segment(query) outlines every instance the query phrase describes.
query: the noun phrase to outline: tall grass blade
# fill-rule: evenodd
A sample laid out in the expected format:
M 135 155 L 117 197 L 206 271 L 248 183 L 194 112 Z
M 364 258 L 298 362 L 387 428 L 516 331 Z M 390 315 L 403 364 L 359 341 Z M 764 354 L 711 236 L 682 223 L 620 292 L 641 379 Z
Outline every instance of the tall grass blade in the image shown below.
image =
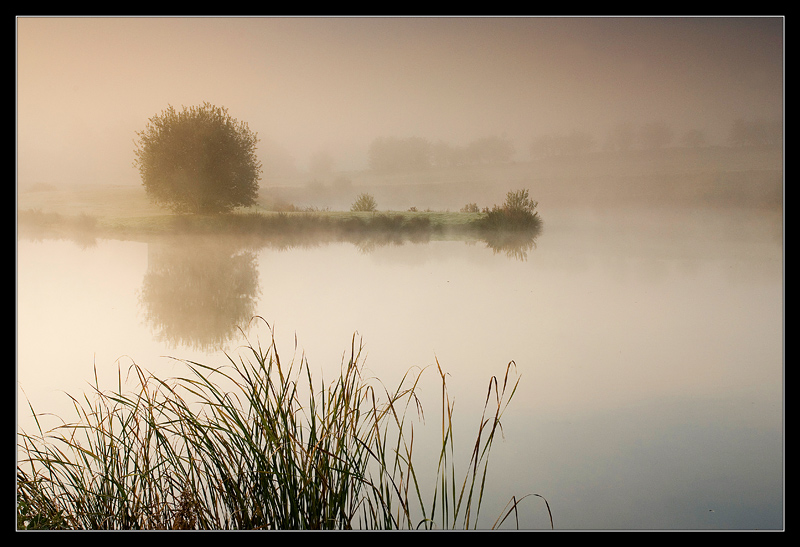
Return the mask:
M 448 394 L 446 376 L 437 360 L 442 396 L 441 441 L 431 499 L 415 465 L 415 419 L 425 420 L 418 390 L 425 369 L 406 373 L 394 391 L 363 375 L 363 346 L 354 335 L 334 382 L 314 381 L 306 357 L 281 363 L 272 329 L 265 321 L 271 337 L 269 345 L 247 342 L 239 356 L 228 355 L 223 367 L 179 359 L 189 373 L 166 380 L 155 377 L 133 362 L 124 377 L 119 367 L 116 390 L 102 391 L 95 366 L 93 389 L 81 398 L 69 395 L 77 418 L 46 431 L 30 403 L 37 430 L 33 433 L 19 432 L 17 479 L 18 528 L 125 529 L 389 529 L 476 528 L 486 487 L 489 452 L 498 432 L 502 433 L 501 417 L 520 381 L 511 382 L 512 361 L 501 384 L 495 376 L 490 379 L 478 432 L 464 476 L 457 474 L 453 428 L 454 406 Z M 513 512 L 517 523 L 518 500 L 495 524 L 502 525 Z M 134 388 L 123 391 L 130 381 Z

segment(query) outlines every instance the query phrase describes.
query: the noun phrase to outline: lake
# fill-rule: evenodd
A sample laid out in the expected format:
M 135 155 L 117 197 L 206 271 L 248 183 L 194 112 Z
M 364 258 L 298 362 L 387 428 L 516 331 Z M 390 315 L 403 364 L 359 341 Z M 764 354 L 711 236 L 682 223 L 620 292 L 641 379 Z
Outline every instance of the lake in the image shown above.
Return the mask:
M 556 529 L 782 529 L 784 525 L 784 317 L 782 213 L 733 209 L 540 209 L 545 229 L 527 253 L 495 252 L 480 241 L 446 240 L 373 246 L 333 243 L 290 248 L 241 246 L 212 238 L 154 239 L 146 242 L 106 240 L 91 242 L 19 240 L 17 250 L 17 361 L 18 427 L 32 428 L 26 396 L 37 410 L 72 418 L 71 402 L 63 392 L 80 395 L 94 382 L 95 366 L 102 387 L 115 388 L 118 365 L 125 371 L 131 360 L 162 377 L 183 373 L 182 364 L 171 357 L 219 364 L 245 340 L 234 327 L 259 314 L 273 327 L 280 358 L 305 355 L 311 368 L 332 379 L 354 335 L 363 342 L 367 369 L 392 388 L 409 368 L 434 366 L 421 390 L 427 426 L 437 432 L 440 400 L 436 380 L 436 359 L 446 371 L 458 421 L 456 435 L 466 464 L 491 375 L 501 376 L 513 360 L 521 383 L 503 419 L 504 438 L 494 444 L 480 523 L 490 527 L 512 495 L 540 494 L 549 501 Z M 549 519 L 542 499 L 530 496 L 520 505 L 520 529 L 549 529 Z M 269 329 L 255 325 L 246 334 L 268 342 Z

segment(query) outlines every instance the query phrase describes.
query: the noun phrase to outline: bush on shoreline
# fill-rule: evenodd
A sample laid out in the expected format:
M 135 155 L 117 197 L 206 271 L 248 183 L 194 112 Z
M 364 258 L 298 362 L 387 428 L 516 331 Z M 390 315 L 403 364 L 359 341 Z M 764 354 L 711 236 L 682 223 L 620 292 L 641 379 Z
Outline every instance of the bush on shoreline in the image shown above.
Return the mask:
M 541 227 L 541 219 L 536 209 L 538 202 L 533 200 L 529 197 L 527 189 L 508 192 L 505 203 L 499 208 L 496 204 L 479 222 L 479 226 L 483 229 L 495 231 L 501 230 L 516 231 L 539 231 Z

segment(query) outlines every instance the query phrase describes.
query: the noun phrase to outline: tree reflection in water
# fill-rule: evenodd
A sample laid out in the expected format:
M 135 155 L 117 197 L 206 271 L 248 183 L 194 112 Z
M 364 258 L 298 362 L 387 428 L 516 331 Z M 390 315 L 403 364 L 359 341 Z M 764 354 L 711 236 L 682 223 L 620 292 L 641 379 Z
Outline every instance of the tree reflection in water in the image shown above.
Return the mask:
M 139 295 L 146 319 L 160 340 L 174 347 L 179 345 L 202 350 L 220 349 L 236 332 L 238 326 L 247 324 L 255 313 L 255 301 L 260 292 L 256 255 L 252 251 L 239 249 L 231 242 L 219 242 L 199 237 L 186 237 L 167 243 L 150 243 L 148 249 L 148 266 Z
M 504 231 L 488 232 L 483 235 L 482 239 L 495 254 L 504 253 L 507 257 L 522 261 L 526 261 L 528 256 L 528 252 L 536 248 L 536 239 L 539 233 L 538 229 L 537 231 Z
M 236 333 L 239 326 L 246 325 L 256 313 L 256 299 L 260 293 L 257 259 L 254 251 L 244 249 L 232 239 L 220 239 L 189 235 L 163 242 L 151 242 L 148 247 L 148 268 L 143 280 L 139 298 L 145 312 L 145 318 L 159 340 L 174 347 L 181 346 L 207 351 L 221 349 Z M 509 258 L 524 261 L 536 246 L 537 231 L 490 231 L 480 237 L 495 254 L 504 254 Z M 340 239 L 349 240 L 362 252 L 369 253 L 377 247 L 387 245 L 401 245 L 408 241 L 420 244 L 429 240 L 429 234 L 411 238 L 407 233 L 402 237 L 380 233 L 369 236 L 362 234 L 350 234 Z M 281 239 L 260 241 L 255 245 L 283 249 L 313 245 L 313 238 L 305 237 L 301 246 L 295 241 L 288 243 Z M 329 237 L 314 243 L 323 244 L 330 241 Z

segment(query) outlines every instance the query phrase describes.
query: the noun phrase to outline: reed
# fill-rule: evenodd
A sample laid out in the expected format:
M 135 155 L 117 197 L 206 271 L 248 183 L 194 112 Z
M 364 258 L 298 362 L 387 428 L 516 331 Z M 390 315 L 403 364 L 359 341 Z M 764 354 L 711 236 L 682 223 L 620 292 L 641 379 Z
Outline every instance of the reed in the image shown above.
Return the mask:
M 19 433 L 20 457 L 17 470 L 18 528 L 123 529 L 476 529 L 486 482 L 489 452 L 501 425 L 500 420 L 517 387 L 514 362 L 509 363 L 503 378 L 490 378 L 483 414 L 466 472 L 458 475 L 455 466 L 452 412 L 444 374 L 437 360 L 442 392 L 442 440 L 433 492 L 418 481 L 413 456 L 413 418 L 422 411 L 417 387 L 423 372 L 407 373 L 394 391 L 364 375 L 361 343 L 354 337 L 337 379 L 329 384 L 314 381 L 306 359 L 282 363 L 272 335 L 269 346 L 248 342 L 238 356 L 228 355 L 228 363 L 220 368 L 185 360 L 187 375 L 167 380 L 158 379 L 132 363 L 124 380 L 120 368 L 116 390 L 102 391 L 95 375 L 92 397 L 72 398 L 77 419 L 44 432 L 36 412 L 37 434 Z M 496 527 L 517 511 L 518 501 L 512 498 L 511 509 L 497 519 Z M 134 390 L 122 390 L 133 377 Z
M 478 226 L 485 232 L 529 232 L 535 236 L 541 231 L 542 221 L 536 209 L 538 202 L 530 198 L 528 189 L 508 191 L 505 203 L 501 206 L 496 205 L 477 222 Z

